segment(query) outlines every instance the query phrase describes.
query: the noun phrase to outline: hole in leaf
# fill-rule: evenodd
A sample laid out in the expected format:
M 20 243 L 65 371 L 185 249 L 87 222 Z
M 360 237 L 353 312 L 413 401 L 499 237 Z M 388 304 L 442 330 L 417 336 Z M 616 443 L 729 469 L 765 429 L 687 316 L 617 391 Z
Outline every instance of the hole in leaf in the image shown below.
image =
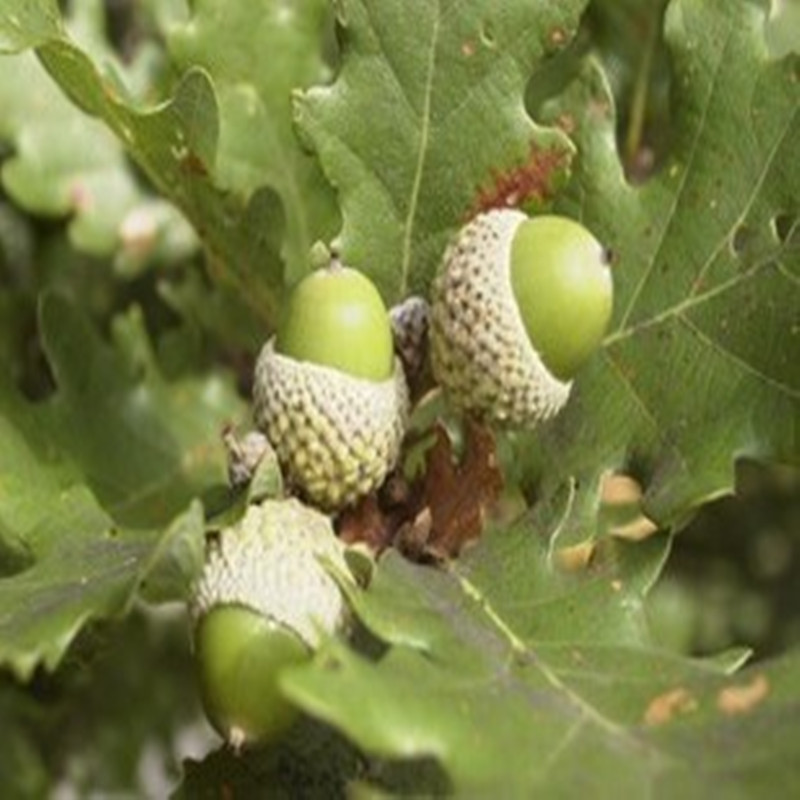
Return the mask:
M 480 32 L 480 39 L 485 46 L 489 48 L 496 48 L 496 36 L 493 24 L 488 20 L 483 23 Z
M 771 0 L 769 16 L 765 21 L 764 28 L 765 39 L 770 57 L 774 59 L 781 59 L 793 52 L 800 53 L 800 5 L 790 0 Z
M 746 226 L 740 225 L 734 232 L 731 242 L 731 245 L 734 255 L 741 257 L 754 237 L 753 230 Z
M 22 542 L 7 542 L 0 539 L 0 578 L 8 578 L 21 573 L 30 568 L 35 562 L 34 556 Z
M 772 221 L 772 225 L 775 236 L 780 243 L 785 243 L 789 238 L 793 230 L 799 221 L 788 214 L 781 213 L 775 216 Z

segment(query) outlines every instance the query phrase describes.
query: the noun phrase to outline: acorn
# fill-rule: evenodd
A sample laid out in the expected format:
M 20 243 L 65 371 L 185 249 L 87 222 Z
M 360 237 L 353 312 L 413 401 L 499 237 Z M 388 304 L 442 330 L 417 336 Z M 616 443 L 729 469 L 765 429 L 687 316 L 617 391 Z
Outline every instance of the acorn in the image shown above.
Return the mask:
M 584 226 L 568 218 L 546 215 L 530 218 L 518 210 L 505 209 L 486 212 L 467 224 L 448 248 L 433 287 L 431 319 L 431 356 L 434 375 L 457 408 L 477 414 L 491 422 L 513 426 L 530 426 L 554 416 L 567 402 L 575 372 L 600 345 L 612 312 L 612 284 L 609 253 Z
M 351 504 L 379 486 L 397 462 L 408 416 L 408 390 L 402 364 L 394 354 L 390 317 L 376 288 L 364 274 L 336 262 L 307 276 L 295 288 L 276 336 L 265 344 L 256 363 L 254 387 L 254 411 L 256 423 L 267 435 L 289 480 L 308 500 L 325 510 L 334 511 Z
M 190 608 L 194 621 L 194 646 L 202 701 L 211 724 L 235 750 L 254 743 L 272 742 L 283 734 L 297 717 L 297 711 L 280 692 L 279 677 L 286 668 L 307 662 L 325 637 L 332 635 L 342 627 L 348 617 L 341 589 L 323 565 L 334 568 L 341 580 L 349 577 L 343 554 L 344 546 L 336 537 L 329 518 L 294 499 L 265 501 L 262 505 L 251 505 L 242 519 L 210 540 L 204 571 L 196 586 Z

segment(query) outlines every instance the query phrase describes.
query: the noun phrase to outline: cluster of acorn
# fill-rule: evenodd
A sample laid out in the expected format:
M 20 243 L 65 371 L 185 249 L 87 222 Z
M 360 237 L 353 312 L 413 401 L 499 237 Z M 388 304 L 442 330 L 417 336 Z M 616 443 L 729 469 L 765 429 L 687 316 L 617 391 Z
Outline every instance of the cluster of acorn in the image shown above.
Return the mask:
M 378 488 L 398 462 L 409 412 L 406 370 L 420 368 L 419 344 L 429 331 L 432 374 L 456 408 L 502 425 L 529 426 L 555 415 L 567 400 L 575 371 L 600 343 L 611 314 L 612 286 L 607 250 L 578 222 L 555 216 L 528 217 L 517 210 L 497 210 L 480 215 L 464 227 L 447 250 L 433 288 L 431 306 L 416 297 L 389 313 L 373 284 L 362 273 L 336 263 L 310 274 L 296 286 L 276 336 L 265 345 L 256 364 L 254 389 L 255 421 L 274 449 L 289 485 L 311 506 L 294 499 L 274 500 L 251 506 L 240 523 L 222 531 L 213 544 L 194 598 L 195 640 L 203 699 L 210 719 L 227 741 L 236 746 L 279 735 L 293 719 L 293 709 L 279 692 L 280 670 L 308 659 L 323 637 L 337 631 L 347 615 L 340 588 L 329 572 L 333 563 L 340 581 L 348 578 L 341 546 L 328 516 Z

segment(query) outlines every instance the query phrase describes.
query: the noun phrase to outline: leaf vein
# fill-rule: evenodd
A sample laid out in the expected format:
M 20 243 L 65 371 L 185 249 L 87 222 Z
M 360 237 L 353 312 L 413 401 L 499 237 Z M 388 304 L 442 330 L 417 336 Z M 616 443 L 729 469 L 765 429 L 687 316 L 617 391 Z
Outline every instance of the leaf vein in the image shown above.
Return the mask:
M 405 295 L 408 287 L 411 258 L 413 230 L 414 221 L 419 203 L 420 193 L 430 134 L 431 105 L 433 90 L 433 78 L 436 60 L 436 50 L 439 36 L 440 20 L 438 14 L 434 20 L 428 55 L 426 79 L 424 92 L 423 111 L 421 122 L 419 147 L 413 179 L 408 212 L 404 226 L 403 244 L 401 266 L 401 294 Z
M 738 367 L 743 371 L 751 375 L 770 386 L 795 399 L 800 399 L 800 391 L 778 381 L 761 372 L 739 356 L 734 355 L 731 351 L 724 349 L 693 322 L 684 315 L 680 315 L 678 319 L 699 339 L 722 358 Z

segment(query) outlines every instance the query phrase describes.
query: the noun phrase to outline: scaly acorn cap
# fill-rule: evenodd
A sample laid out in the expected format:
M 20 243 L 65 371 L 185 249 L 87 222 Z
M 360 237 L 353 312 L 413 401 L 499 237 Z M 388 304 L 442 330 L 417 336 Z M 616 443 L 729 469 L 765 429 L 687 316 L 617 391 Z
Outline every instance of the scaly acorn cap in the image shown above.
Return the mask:
M 281 694 L 279 683 L 280 674 L 288 667 L 306 662 L 325 636 L 333 634 L 346 620 L 346 608 L 340 588 L 326 569 L 325 562 L 333 567 L 342 580 L 350 576 L 343 558 L 343 545 L 335 536 L 330 519 L 292 499 L 250 506 L 242 520 L 233 526 L 225 528 L 209 546 L 205 568 L 197 584 L 190 607 L 194 621 L 194 641 L 201 695 L 208 718 L 220 733 L 236 750 L 252 742 L 273 740 L 282 735 L 297 717 L 297 709 Z
M 350 504 L 379 486 L 398 460 L 409 411 L 408 390 L 401 361 L 395 358 L 393 374 L 385 381 L 376 381 L 355 377 L 333 368 L 285 356 L 275 351 L 275 340 L 271 339 L 263 348 L 256 363 L 254 387 L 254 414 L 256 423 L 267 435 L 290 482 L 297 486 L 306 498 L 323 509 L 333 511 Z
M 312 650 L 318 647 L 322 638 L 335 632 L 344 620 L 346 606 L 339 587 L 321 562 L 326 561 L 344 576 L 349 574 L 343 553 L 344 546 L 336 536 L 330 518 L 290 497 L 250 506 L 241 520 L 233 526 L 223 529 L 209 550 L 204 570 L 196 586 L 191 606 L 192 615 L 197 619 L 220 605 L 238 605 L 252 609 L 276 624 L 293 632 Z
M 523 212 L 509 209 L 491 211 L 477 217 L 464 227 L 446 251 L 439 274 L 434 282 L 431 317 L 431 356 L 434 375 L 457 408 L 478 413 L 498 423 L 516 426 L 529 426 L 554 416 L 568 400 L 572 381 L 561 381 L 549 371 L 530 341 L 512 288 L 510 264 L 512 241 L 519 225 L 529 219 Z

